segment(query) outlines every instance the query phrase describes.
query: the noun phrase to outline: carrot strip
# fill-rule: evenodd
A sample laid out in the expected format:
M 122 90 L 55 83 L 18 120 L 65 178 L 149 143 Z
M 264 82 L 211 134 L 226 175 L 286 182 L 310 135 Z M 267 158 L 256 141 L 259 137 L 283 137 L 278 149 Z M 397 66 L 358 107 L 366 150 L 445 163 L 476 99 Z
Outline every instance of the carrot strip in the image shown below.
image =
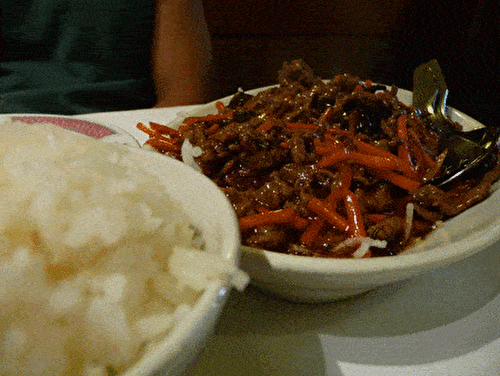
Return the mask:
M 288 208 L 265 212 L 239 218 L 239 223 L 240 229 L 243 230 L 254 228 L 264 225 L 275 224 L 288 224 L 292 223 L 296 216 L 295 211 L 291 208 Z
M 278 145 L 282 148 L 286 149 L 290 148 L 290 143 L 286 141 L 282 142 Z
M 368 154 L 376 155 L 388 158 L 395 158 L 396 156 L 389 151 L 375 145 L 357 139 L 353 139 L 353 144 L 355 145 L 356 149 L 363 153 Z
M 318 236 L 324 223 L 323 219 L 316 217 L 311 221 L 309 225 L 301 235 L 300 240 L 300 242 L 308 247 L 311 247 Z
M 355 136 L 355 132 L 354 132 L 347 130 L 331 127 L 332 128 L 328 128 L 327 133 L 348 136 L 354 137 Z
M 349 222 L 345 219 L 339 214 L 329 208 L 328 205 L 323 202 L 314 196 L 308 203 L 307 208 L 336 228 L 342 231 L 347 232 L 349 228 Z
M 334 135 L 330 133 L 326 133 L 324 136 L 325 142 L 331 144 L 336 144 L 341 143 L 338 139 L 338 138 L 334 136 Z
M 339 162 L 348 160 L 352 162 L 376 169 L 395 170 L 399 169 L 398 163 L 390 158 L 380 156 L 363 154 L 356 152 L 347 152 L 345 149 L 343 150 L 333 152 L 326 156 L 321 159 L 317 164 L 318 167 L 327 167 L 335 164 Z
M 273 123 L 269 120 L 267 120 L 264 122 L 256 128 L 257 131 L 262 132 L 267 132 L 272 129 L 273 125 Z
M 192 129 L 192 126 L 194 123 L 188 125 L 187 124 L 181 125 L 178 128 L 179 133 L 183 134 L 188 131 Z
M 306 219 L 301 217 L 295 213 L 295 215 L 292 222 L 293 227 L 299 230 L 303 230 L 307 228 L 309 224 L 309 220 Z
M 145 133 L 150 137 L 154 137 L 153 138 L 157 137 L 157 133 L 153 130 L 149 128 L 145 125 L 142 123 L 138 123 L 136 126 L 139 130 Z
M 339 200 L 344 196 L 346 191 L 350 189 L 350 187 L 352 180 L 352 170 L 350 166 L 346 164 L 342 164 L 339 169 L 339 184 L 330 194 L 325 201 L 325 202 L 329 203 L 332 210 L 336 210 L 337 205 Z
M 328 154 L 332 152 L 332 151 L 336 149 L 331 148 L 333 147 L 326 146 L 319 144 L 320 145 L 315 145 L 315 148 L 316 154 L 323 156 Z
M 378 171 L 379 176 L 404 189 L 410 191 L 414 190 L 421 186 L 421 182 L 414 180 L 404 176 L 392 171 L 383 171 Z
M 177 130 L 161 124 L 153 122 L 149 122 L 149 124 L 150 128 L 154 130 L 159 132 L 160 134 L 164 134 L 172 136 L 177 138 L 181 137 L 181 133 Z
M 352 182 L 352 178 L 353 174 L 352 171 L 351 166 L 347 165 L 341 165 L 339 173 L 340 173 L 339 180 L 340 186 L 342 189 L 349 190 Z
M 348 160 L 350 156 L 346 149 L 344 148 L 345 149 L 333 150 L 332 151 L 332 152 L 325 156 L 319 161 L 315 164 L 319 167 L 328 167 L 339 162 Z
M 149 145 L 156 149 L 160 151 L 167 152 L 167 151 L 179 153 L 181 152 L 181 146 L 177 145 L 172 142 L 165 139 L 157 138 L 155 139 L 151 138 L 144 143 L 148 145 Z
M 313 144 L 315 148 L 316 153 L 320 155 L 324 155 L 328 154 L 333 151 L 343 147 L 343 145 L 337 140 L 334 142 L 330 140 L 325 140 L 325 142 L 322 142 L 319 138 L 318 140 L 317 138 L 313 140 Z
M 372 221 L 377 223 L 387 218 L 389 216 L 385 214 L 370 213 L 372 214 L 367 214 L 366 217 L 368 218 Z
M 339 201 L 342 197 L 342 193 L 343 193 L 342 189 L 334 189 L 325 200 L 325 204 L 328 204 L 328 206 L 331 210 L 336 211 L 337 209 L 338 203 Z
M 397 121 L 398 137 L 405 142 L 406 142 L 408 138 L 407 125 L 407 116 L 408 115 L 405 114 L 398 116 Z
M 366 154 L 376 155 L 387 158 L 391 159 L 399 167 L 396 170 L 411 178 L 417 178 L 415 171 L 408 166 L 402 159 L 388 151 L 382 148 L 368 143 L 360 140 L 354 139 L 353 142 L 357 150 Z
M 366 237 L 366 231 L 364 226 L 363 217 L 360 206 L 359 201 L 356 195 L 350 190 L 346 190 L 346 194 L 344 198 L 345 205 L 346 207 L 350 231 L 354 237 Z
M 222 103 L 224 102 L 218 101 L 215 104 L 215 106 L 219 112 L 220 113 L 227 111 L 227 107 Z
M 294 130 L 303 130 L 301 129 L 310 130 L 316 130 L 316 125 L 312 124 L 296 123 L 286 123 L 286 127 L 289 129 Z

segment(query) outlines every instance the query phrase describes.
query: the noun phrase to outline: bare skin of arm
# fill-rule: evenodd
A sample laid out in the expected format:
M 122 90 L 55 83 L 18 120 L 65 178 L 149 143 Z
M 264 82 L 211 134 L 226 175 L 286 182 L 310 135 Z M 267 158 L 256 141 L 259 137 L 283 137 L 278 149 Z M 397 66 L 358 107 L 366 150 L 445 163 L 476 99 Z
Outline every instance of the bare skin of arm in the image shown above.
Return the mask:
M 207 92 L 211 58 L 211 46 L 209 32 L 204 18 L 202 0 L 156 0 L 156 6 L 155 27 L 152 56 L 153 77 L 155 82 L 157 98 L 156 107 L 176 106 L 201 103 L 205 101 Z

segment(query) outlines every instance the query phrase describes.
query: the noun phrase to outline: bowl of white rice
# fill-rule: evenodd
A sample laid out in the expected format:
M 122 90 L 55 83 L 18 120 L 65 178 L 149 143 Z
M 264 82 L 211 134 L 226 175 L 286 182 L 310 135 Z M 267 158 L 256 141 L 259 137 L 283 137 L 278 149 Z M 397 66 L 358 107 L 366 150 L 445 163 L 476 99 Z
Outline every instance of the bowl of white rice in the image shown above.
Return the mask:
M 148 151 L 104 142 L 48 124 L 28 124 L 5 120 L 0 126 L 0 375 L 81 375 L 85 376 L 179 374 L 193 361 L 212 331 L 231 288 L 244 289 L 249 278 L 238 268 L 240 239 L 236 217 L 225 195 L 207 178 L 182 163 Z

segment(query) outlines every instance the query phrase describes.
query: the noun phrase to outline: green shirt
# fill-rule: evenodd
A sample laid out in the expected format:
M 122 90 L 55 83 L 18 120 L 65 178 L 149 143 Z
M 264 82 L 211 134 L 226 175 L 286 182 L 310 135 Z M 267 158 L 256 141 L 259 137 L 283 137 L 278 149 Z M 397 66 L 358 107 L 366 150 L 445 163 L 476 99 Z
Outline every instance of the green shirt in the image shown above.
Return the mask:
M 0 113 L 45 113 L 72 114 L 153 107 L 155 101 L 154 86 L 151 77 L 150 60 L 154 15 L 154 0 L 2 0 L 2 53 L 0 65 Z

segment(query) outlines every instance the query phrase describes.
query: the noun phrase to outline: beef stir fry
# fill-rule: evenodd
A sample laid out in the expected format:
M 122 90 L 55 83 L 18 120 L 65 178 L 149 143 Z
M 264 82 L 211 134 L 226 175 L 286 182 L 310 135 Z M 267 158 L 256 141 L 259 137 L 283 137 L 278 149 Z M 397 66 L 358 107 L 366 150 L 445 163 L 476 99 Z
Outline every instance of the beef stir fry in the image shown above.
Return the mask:
M 324 83 L 304 62 L 299 60 L 284 64 L 279 74 L 279 85 L 254 95 L 238 92 L 227 106 L 218 101 L 216 114 L 186 118 L 178 131 L 156 123 L 137 126 L 151 137 L 145 142 L 160 152 L 181 160 L 198 147 L 201 153 L 193 157 L 202 172 L 222 188 L 232 203 L 239 219 L 243 242 L 247 246 L 296 255 L 345 258 L 386 256 L 398 254 L 434 229 L 436 224 L 460 213 L 489 196 L 491 184 L 499 178 L 500 171 L 495 158 L 482 172 L 444 189 L 430 184 L 432 178 L 438 175 L 446 152 L 438 149 L 438 137 L 426 119 L 426 114 L 417 112 L 397 99 L 397 88 L 377 85 L 346 74 Z

